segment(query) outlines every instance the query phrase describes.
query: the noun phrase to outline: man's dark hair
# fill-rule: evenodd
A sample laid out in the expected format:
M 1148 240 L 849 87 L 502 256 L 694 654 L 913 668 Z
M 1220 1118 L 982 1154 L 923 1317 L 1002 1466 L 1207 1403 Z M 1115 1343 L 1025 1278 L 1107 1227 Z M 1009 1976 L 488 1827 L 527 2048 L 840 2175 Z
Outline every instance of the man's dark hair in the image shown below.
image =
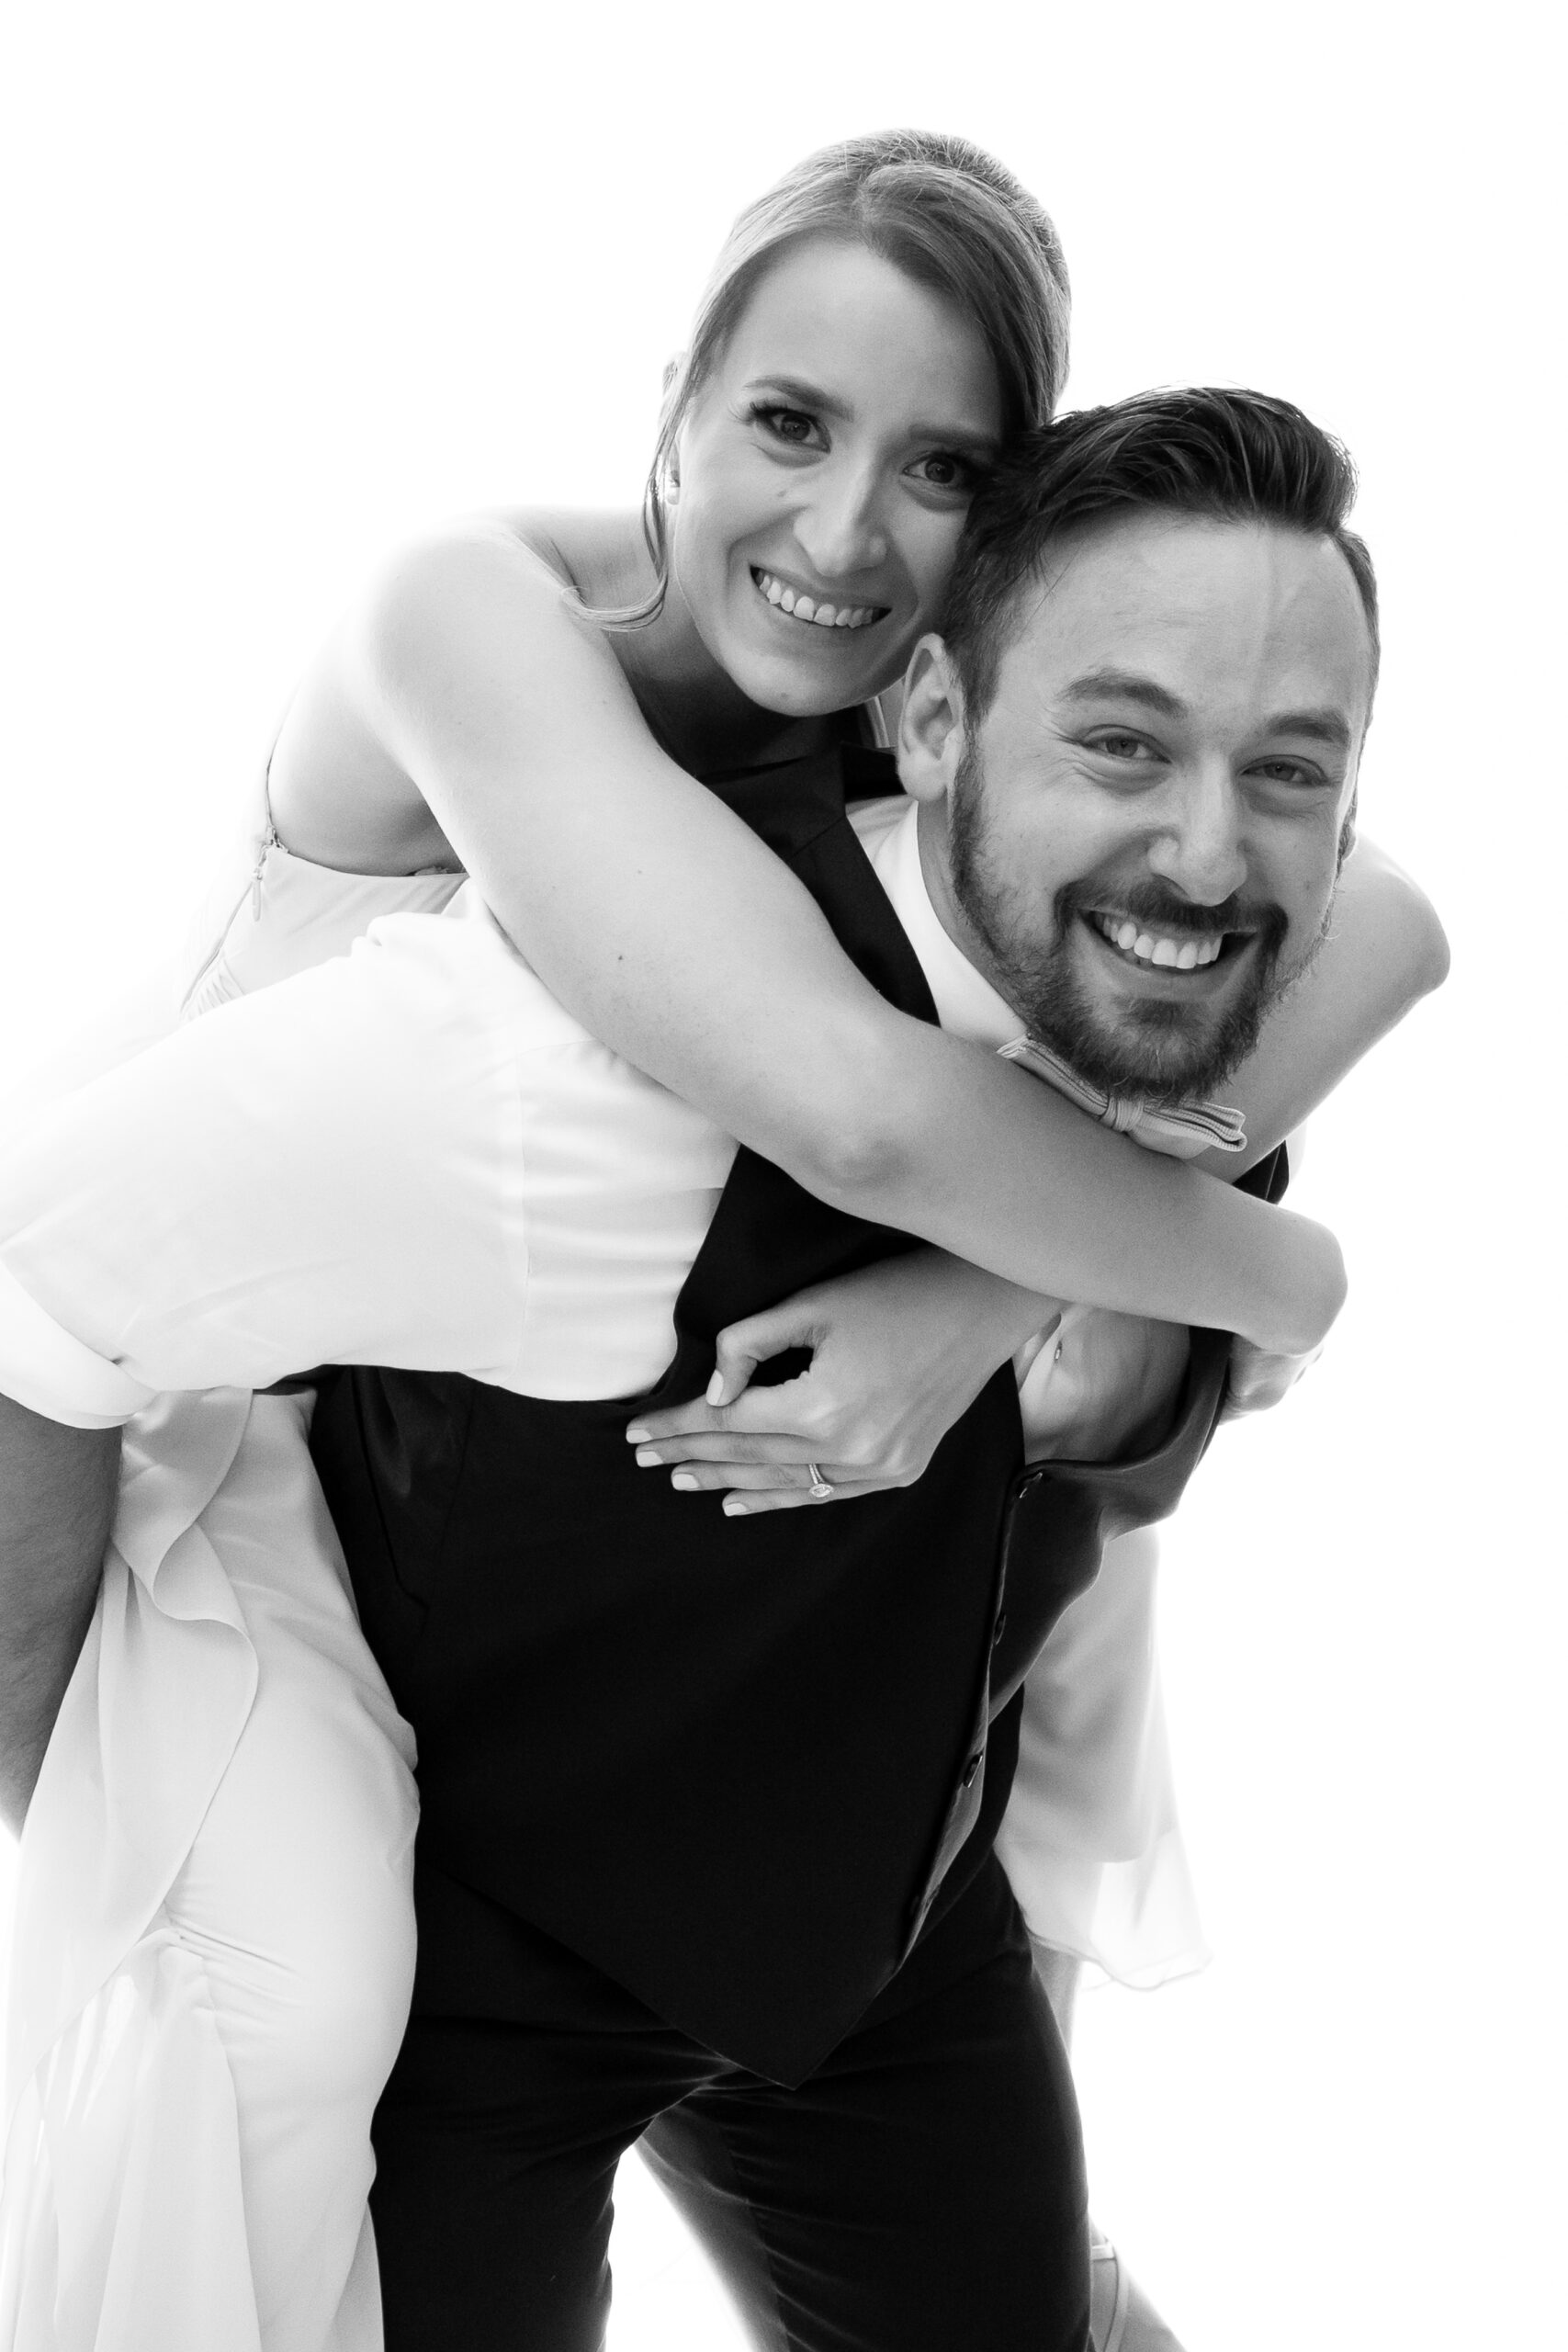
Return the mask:
M 1345 526 L 1358 487 L 1353 465 L 1344 447 L 1289 402 L 1248 390 L 1193 388 L 1145 393 L 1110 406 L 1070 413 L 1014 440 L 976 496 L 967 518 L 942 627 L 972 728 L 989 707 L 1001 659 L 1021 613 L 1021 590 L 1042 573 L 1055 543 L 1086 524 L 1136 509 L 1269 524 L 1333 540 L 1349 566 L 1367 616 L 1374 686 L 1380 654 L 1375 578 L 1367 548 Z

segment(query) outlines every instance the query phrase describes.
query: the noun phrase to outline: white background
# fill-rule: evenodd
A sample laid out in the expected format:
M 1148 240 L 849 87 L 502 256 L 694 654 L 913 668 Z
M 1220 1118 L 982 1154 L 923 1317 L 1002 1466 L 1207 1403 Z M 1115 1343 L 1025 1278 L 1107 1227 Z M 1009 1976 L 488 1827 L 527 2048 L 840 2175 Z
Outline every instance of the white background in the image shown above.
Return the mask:
M 1427 884 L 1450 927 L 1453 979 L 1320 1119 L 1299 1198 L 1339 1225 L 1355 1288 L 1328 1359 L 1273 1423 L 1226 1435 L 1168 1540 L 1165 1637 L 1187 1817 L 1217 1961 L 1206 1977 L 1148 1998 L 1104 1991 L 1086 2004 L 1079 2062 L 1097 2206 L 1194 2352 L 1550 2342 L 1560 2321 L 1559 1667 L 1562 1641 L 1556 1138 L 1563 884 L 1559 699 L 1562 397 L 1549 351 L 1562 224 L 1542 221 L 1554 131 L 1545 47 L 1521 8 L 996 7 L 520 10 L 272 0 L 267 7 L 53 6 L 13 39 L 0 140 L 6 185 L 4 802 L 0 1004 L 28 1046 L 97 1004 L 172 936 L 218 848 L 299 664 L 358 573 L 402 534 L 455 509 L 502 500 L 631 502 L 639 488 L 667 356 L 733 211 L 801 153 L 830 138 L 904 120 L 962 130 L 995 149 L 1045 199 L 1065 236 L 1076 288 L 1075 404 L 1165 381 L 1236 380 L 1292 396 L 1352 445 L 1385 603 L 1385 677 L 1363 777 L 1363 820 Z M 616 2352 L 717 2352 L 735 2339 L 637 2192 L 623 2253 Z

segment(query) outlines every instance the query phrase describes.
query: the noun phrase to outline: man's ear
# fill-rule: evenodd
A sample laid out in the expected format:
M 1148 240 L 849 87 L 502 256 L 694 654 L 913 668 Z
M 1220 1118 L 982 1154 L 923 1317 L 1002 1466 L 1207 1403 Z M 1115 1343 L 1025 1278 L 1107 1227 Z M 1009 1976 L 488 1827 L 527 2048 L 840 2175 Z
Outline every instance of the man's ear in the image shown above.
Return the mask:
M 962 695 L 949 653 L 941 636 L 928 634 L 917 642 L 906 673 L 897 741 L 897 767 L 905 790 L 918 799 L 938 801 L 950 792 L 965 745 Z

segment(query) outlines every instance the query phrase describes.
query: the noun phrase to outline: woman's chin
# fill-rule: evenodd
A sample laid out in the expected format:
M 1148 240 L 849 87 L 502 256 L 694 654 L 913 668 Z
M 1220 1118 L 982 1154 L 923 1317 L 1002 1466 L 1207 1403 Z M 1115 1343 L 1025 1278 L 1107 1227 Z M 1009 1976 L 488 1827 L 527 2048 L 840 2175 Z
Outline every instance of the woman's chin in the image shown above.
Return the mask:
M 863 703 L 885 690 L 901 673 L 897 669 L 861 661 L 848 661 L 832 651 L 816 662 L 798 656 L 786 660 L 739 654 L 725 664 L 734 684 L 756 706 L 795 719 L 822 716 Z

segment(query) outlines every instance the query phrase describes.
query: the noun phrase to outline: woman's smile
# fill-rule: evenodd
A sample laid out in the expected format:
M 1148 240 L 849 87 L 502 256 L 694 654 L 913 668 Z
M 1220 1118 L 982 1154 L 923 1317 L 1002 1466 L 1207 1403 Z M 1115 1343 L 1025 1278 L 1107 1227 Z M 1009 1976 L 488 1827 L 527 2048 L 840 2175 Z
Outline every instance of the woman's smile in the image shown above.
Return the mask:
M 809 590 L 795 578 L 751 564 L 749 573 L 759 594 L 772 609 L 795 621 L 819 629 L 829 628 L 862 630 L 886 618 L 890 608 L 883 605 L 854 603 L 844 597 L 835 602 L 825 589 Z

